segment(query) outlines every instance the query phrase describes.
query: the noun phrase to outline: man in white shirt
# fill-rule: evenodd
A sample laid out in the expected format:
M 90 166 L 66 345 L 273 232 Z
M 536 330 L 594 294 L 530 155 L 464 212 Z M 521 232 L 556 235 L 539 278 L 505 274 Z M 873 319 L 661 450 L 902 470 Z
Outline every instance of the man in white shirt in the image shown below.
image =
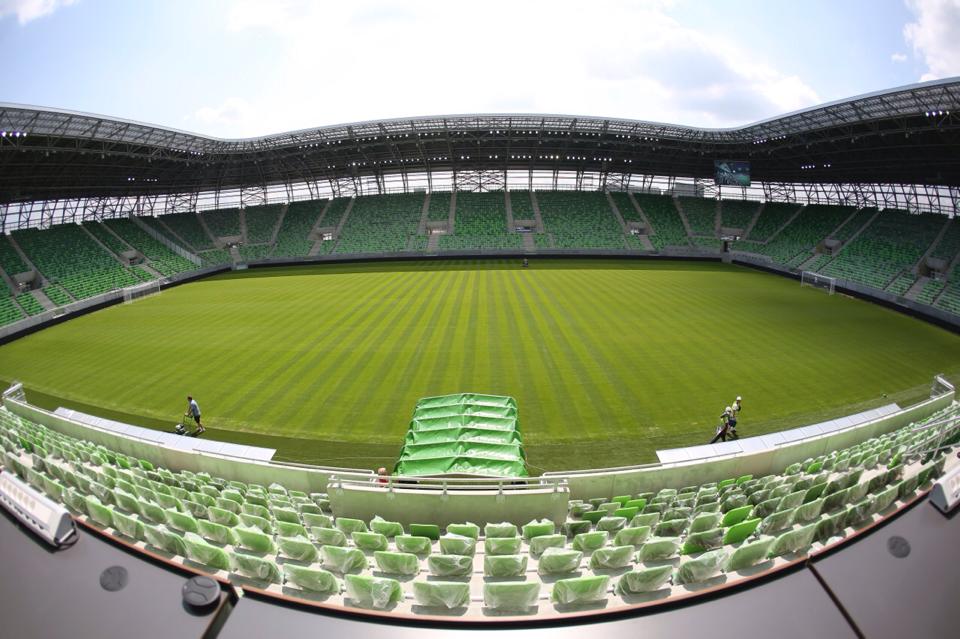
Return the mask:
M 201 422 L 201 412 L 197 402 L 190 396 L 188 396 L 188 405 L 186 413 L 187 416 L 191 416 L 197 424 L 198 428 L 196 435 L 202 434 L 205 430 Z

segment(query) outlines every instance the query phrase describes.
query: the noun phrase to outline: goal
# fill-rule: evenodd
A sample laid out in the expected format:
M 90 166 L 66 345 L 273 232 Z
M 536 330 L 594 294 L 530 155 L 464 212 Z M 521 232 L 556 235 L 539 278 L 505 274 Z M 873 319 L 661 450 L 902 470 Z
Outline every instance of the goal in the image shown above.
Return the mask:
M 810 286 L 822 289 L 828 292 L 828 294 L 833 295 L 835 291 L 835 278 L 808 271 L 803 271 L 801 274 L 801 286 Z
M 153 280 L 151 281 L 123 288 L 123 299 L 124 303 L 131 303 L 148 296 L 161 293 L 160 280 Z

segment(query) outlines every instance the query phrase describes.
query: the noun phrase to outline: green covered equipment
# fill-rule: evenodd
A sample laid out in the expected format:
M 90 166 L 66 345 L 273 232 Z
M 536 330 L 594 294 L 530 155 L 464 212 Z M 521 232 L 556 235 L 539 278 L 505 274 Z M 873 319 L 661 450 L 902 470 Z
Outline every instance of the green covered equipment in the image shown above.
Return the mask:
M 455 475 L 497 477 L 528 477 L 519 425 L 516 401 L 512 397 L 467 393 L 423 398 L 418 401 L 394 473 L 406 476 L 428 476 Z
M 402 589 L 398 581 L 386 578 L 380 578 L 358 575 L 345 575 L 346 595 L 360 606 L 370 608 L 383 609 L 400 601 L 403 597 Z
M 468 606 L 470 597 L 469 584 L 465 583 L 432 581 L 433 582 L 413 582 L 413 589 L 414 598 L 419 605 L 431 607 L 441 607 L 449 609 L 460 608 Z

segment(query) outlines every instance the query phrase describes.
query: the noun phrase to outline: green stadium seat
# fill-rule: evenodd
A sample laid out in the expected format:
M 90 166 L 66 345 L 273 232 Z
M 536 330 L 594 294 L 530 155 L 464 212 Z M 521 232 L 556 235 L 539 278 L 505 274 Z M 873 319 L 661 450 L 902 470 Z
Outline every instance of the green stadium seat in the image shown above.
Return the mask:
M 538 571 L 542 574 L 560 574 L 572 572 L 578 569 L 582 560 L 583 553 L 577 550 L 569 550 L 558 548 L 548 548 L 540 557 L 538 563 Z
M 315 545 L 305 536 L 288 537 L 278 536 L 276 540 L 276 544 L 281 555 L 299 561 L 312 563 L 316 561 L 319 554 Z
M 516 525 L 511 523 L 487 523 L 484 528 L 484 534 L 485 538 L 512 538 L 518 536 L 518 530 Z
M 345 574 L 362 570 L 367 568 L 367 560 L 362 551 L 356 548 L 349 548 L 329 545 L 325 545 L 321 549 L 323 567 L 341 574 Z
M 362 531 L 354 531 L 351 535 L 352 540 L 356 547 L 362 550 L 371 552 L 379 550 L 382 551 L 388 549 L 388 541 L 385 536 L 377 533 Z
M 384 609 L 401 601 L 403 597 L 401 586 L 397 580 L 359 575 L 349 574 L 344 576 L 345 593 L 356 605 L 369 608 Z
M 686 560 L 681 564 L 674 577 L 674 584 L 685 584 L 702 582 L 716 575 L 721 572 L 728 559 L 728 554 L 723 548 L 703 553 L 698 558 Z
M 660 566 L 638 569 L 625 573 L 620 579 L 617 586 L 617 591 L 621 594 L 638 594 L 656 591 L 669 582 L 673 571 L 673 565 Z
M 489 577 L 502 578 L 518 577 L 523 576 L 527 568 L 528 560 L 528 555 L 485 555 L 484 560 L 484 575 Z
M 232 529 L 237 541 L 238 545 L 251 551 L 272 554 L 276 552 L 276 547 L 271 535 L 263 533 L 258 529 L 238 526 Z
M 644 562 L 668 559 L 676 556 L 679 547 L 681 543 L 681 537 L 652 537 L 647 540 L 637 553 L 636 559 L 640 562 Z
M 380 534 L 387 538 L 393 538 L 404 533 L 402 525 L 398 522 L 386 521 L 375 517 L 370 523 L 370 529 L 375 533 Z M 318 518 L 324 518 L 325 521 L 329 521 L 329 516 L 316 514 L 311 517 L 315 517 L 317 522 L 322 521 Z M 308 515 L 304 514 L 304 523 L 310 525 L 323 525 L 320 523 L 308 523 L 307 516 Z
M 752 535 L 753 535 L 762 520 L 759 518 L 754 518 L 736 524 L 727 529 L 723 539 L 723 545 L 734 544 L 738 544 L 744 541 Z
M 148 544 L 173 555 L 185 557 L 187 553 L 184 537 L 175 532 L 168 529 L 162 524 L 156 525 L 144 524 L 144 535 Z
M 414 600 L 420 605 L 427 607 L 440 607 L 448 609 L 462 608 L 468 605 L 470 600 L 470 589 L 469 584 L 453 582 L 427 581 L 418 581 L 413 583 Z
M 410 535 L 398 535 L 394 538 L 398 550 L 402 552 L 418 555 L 426 555 L 431 553 L 431 540 L 429 537 Z
M 596 549 L 591 555 L 590 562 L 590 567 L 592 570 L 603 569 L 614 569 L 626 567 L 631 564 L 635 550 L 634 545 L 623 545 Z
M 285 582 L 305 590 L 320 594 L 336 594 L 340 592 L 340 585 L 333 574 L 325 570 L 316 568 L 300 566 L 286 562 L 283 566 Z
M 197 521 L 199 533 L 204 539 L 220 544 L 227 544 L 234 545 L 236 541 L 232 528 L 206 520 L 200 519 Z
M 418 557 L 414 554 L 402 552 L 378 551 L 374 551 L 374 559 L 378 569 L 384 573 L 410 576 L 418 574 L 419 570 L 419 562 Z
M 230 571 L 230 560 L 228 555 L 223 549 L 205 542 L 201 537 L 193 532 L 186 532 L 183 539 L 186 547 L 186 556 L 190 559 L 195 562 L 214 569 Z
M 282 583 L 281 571 L 273 560 L 243 553 L 235 552 L 231 552 L 229 555 L 232 570 L 239 574 L 259 580 L 274 583 Z
M 566 605 L 589 603 L 606 600 L 610 577 L 604 575 L 598 576 L 584 577 L 558 580 L 554 585 L 551 595 L 551 600 L 556 604 Z
M 786 532 L 777 537 L 772 547 L 769 552 L 769 557 L 777 557 L 785 554 L 798 552 L 806 549 L 812 543 L 814 535 L 816 531 L 816 524 L 809 524 L 800 528 Z
M 427 557 L 428 567 L 431 574 L 438 577 L 449 577 L 470 575 L 473 565 L 473 560 L 471 556 L 460 555 L 432 554 Z
M 755 541 L 742 544 L 731 553 L 724 570 L 728 572 L 735 572 L 749 568 L 762 561 L 766 560 L 769 551 L 775 540 L 773 537 L 766 537 Z
M 522 539 L 518 536 L 511 538 L 487 538 L 484 543 L 485 553 L 489 555 L 513 555 L 518 553 L 521 547 Z
M 650 535 L 651 530 L 649 526 L 643 526 L 639 527 L 633 527 L 625 528 L 617 532 L 614 542 L 616 546 L 632 545 L 637 547 L 642 545 Z
M 522 583 L 485 583 L 483 587 L 483 594 L 484 608 L 494 611 L 524 612 L 537 605 L 540 589 L 540 584 L 536 582 L 524 582 Z
M 409 526 L 409 531 L 410 535 L 422 537 L 426 537 L 432 540 L 439 540 L 441 532 L 439 526 L 431 524 L 423 524 L 411 523 Z
M 532 521 L 522 527 L 522 535 L 524 539 L 528 541 L 534 537 L 545 535 L 551 535 L 555 533 L 555 525 L 552 521 L 546 520 L 542 520 L 540 521 Z

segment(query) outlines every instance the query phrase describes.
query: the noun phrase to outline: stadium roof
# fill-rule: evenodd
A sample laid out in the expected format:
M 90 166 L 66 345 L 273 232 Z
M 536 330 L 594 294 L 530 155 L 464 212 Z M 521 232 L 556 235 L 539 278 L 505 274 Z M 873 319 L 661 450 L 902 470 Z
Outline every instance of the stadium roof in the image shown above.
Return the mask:
M 417 117 L 326 126 L 248 139 L 222 139 L 111 117 L 32 106 L 0 104 L 0 204 L 69 198 L 110 197 L 196 192 L 439 171 L 479 171 L 534 170 L 638 174 L 711 178 L 716 159 L 750 160 L 754 181 L 801 183 L 877 183 L 957 186 L 960 182 L 960 77 L 875 92 L 814 107 L 736 128 L 710 129 L 614 118 L 527 114 L 481 114 Z

